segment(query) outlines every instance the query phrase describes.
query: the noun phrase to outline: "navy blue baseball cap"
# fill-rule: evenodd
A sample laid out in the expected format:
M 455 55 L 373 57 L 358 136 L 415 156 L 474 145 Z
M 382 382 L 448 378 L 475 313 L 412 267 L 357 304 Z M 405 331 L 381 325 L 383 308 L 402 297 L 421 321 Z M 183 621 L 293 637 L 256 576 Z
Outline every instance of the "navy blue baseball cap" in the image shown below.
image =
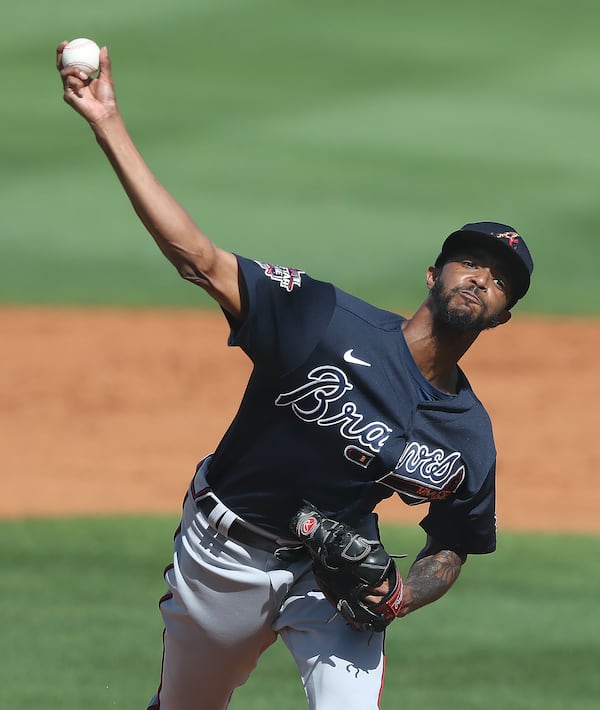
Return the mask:
M 528 291 L 534 266 L 530 252 L 522 236 L 511 226 L 493 222 L 479 222 L 467 224 L 447 237 L 442 246 L 442 249 L 434 265 L 439 266 L 445 262 L 447 258 L 464 247 L 477 247 L 490 249 L 501 257 L 508 268 L 507 276 L 510 281 L 511 291 L 511 299 L 508 305 L 509 309 Z

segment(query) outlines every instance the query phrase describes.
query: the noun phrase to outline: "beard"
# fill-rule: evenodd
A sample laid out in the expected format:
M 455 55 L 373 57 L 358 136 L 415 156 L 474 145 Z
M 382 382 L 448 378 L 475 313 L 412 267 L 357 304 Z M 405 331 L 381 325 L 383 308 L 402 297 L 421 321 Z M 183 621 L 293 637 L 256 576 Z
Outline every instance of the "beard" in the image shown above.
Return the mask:
M 497 315 L 490 315 L 486 304 L 482 304 L 479 313 L 474 313 L 469 309 L 462 309 L 452 305 L 454 297 L 464 291 L 464 287 L 456 287 L 452 289 L 445 290 L 441 279 L 437 278 L 430 291 L 430 296 L 434 305 L 433 312 L 435 324 L 442 329 L 463 332 L 475 331 L 476 332 L 495 327 L 501 322 Z

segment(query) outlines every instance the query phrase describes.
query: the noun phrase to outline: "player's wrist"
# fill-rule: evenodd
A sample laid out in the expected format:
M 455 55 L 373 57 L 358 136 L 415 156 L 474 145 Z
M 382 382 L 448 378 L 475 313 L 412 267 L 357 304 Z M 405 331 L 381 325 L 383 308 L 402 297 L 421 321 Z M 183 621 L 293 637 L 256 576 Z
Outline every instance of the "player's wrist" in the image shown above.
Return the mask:
M 120 134 L 127 135 L 126 127 L 123 119 L 117 107 L 113 106 L 101 115 L 89 120 L 89 124 L 96 137 L 97 141 L 102 145 L 108 144 L 111 140 Z

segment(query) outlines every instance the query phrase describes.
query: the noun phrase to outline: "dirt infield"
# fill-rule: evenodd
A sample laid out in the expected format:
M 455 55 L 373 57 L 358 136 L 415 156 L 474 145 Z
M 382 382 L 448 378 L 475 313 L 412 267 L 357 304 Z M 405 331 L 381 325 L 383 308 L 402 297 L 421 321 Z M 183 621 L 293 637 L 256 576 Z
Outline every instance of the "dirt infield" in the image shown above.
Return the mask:
M 0 371 L 0 483 L 0 517 L 45 516 L 115 512 L 177 512 L 196 460 L 214 447 L 237 408 L 250 367 L 242 353 L 226 346 L 227 327 L 221 314 L 187 310 L 143 311 L 16 308 L 0 307 L 0 327 L 2 334 L 2 367 Z M 600 320 L 533 318 L 517 315 L 510 324 L 484 335 L 461 364 L 493 418 L 499 455 L 498 476 L 498 523 L 506 529 L 596 532 L 600 531 L 600 486 L 596 469 L 600 458 L 599 418 L 596 407 L 600 399 Z M 379 508 L 385 520 L 414 521 L 421 519 L 424 509 L 408 508 L 395 498 Z

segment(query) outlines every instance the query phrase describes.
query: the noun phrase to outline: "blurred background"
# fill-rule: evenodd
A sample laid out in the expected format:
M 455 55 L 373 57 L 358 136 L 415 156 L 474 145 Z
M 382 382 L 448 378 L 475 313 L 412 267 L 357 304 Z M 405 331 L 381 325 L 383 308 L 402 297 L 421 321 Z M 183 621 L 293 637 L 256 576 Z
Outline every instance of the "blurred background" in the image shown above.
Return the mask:
M 218 245 L 253 258 L 296 266 L 380 305 L 408 313 L 424 298 L 424 274 L 447 234 L 468 221 L 491 220 L 510 224 L 523 234 L 535 257 L 533 288 L 517 309 L 518 344 L 509 354 L 527 367 L 509 384 L 537 408 L 535 417 L 491 397 L 492 413 L 506 442 L 505 479 L 526 473 L 542 457 L 551 468 L 558 452 L 573 453 L 573 466 L 559 466 L 565 488 L 547 488 L 537 480 L 515 492 L 540 504 L 562 502 L 565 517 L 598 506 L 598 437 L 564 435 L 563 421 L 595 426 L 600 380 L 594 356 L 600 344 L 599 239 L 599 6 L 591 0 L 420 1 L 356 0 L 110 0 L 90 5 L 32 0 L 3 7 L 0 16 L 0 84 L 3 90 L 0 142 L 0 479 L 6 499 L 18 489 L 25 512 L 0 522 L 2 663 L 0 667 L 0 706 L 18 710 L 41 707 L 59 710 L 143 708 L 159 680 L 161 622 L 156 608 L 178 512 L 92 516 L 51 519 L 50 499 L 68 508 L 108 497 L 117 511 L 129 505 L 109 475 L 133 479 L 143 493 L 179 501 L 203 433 L 198 414 L 220 403 L 221 386 L 204 363 L 196 307 L 215 310 L 201 290 L 178 279 L 141 226 L 85 122 L 64 104 L 53 53 L 60 40 L 86 36 L 109 48 L 119 102 L 133 138 L 155 173 Z M 446 600 L 391 627 L 387 640 L 388 672 L 382 707 L 458 710 L 593 710 L 600 696 L 599 540 L 594 520 L 579 518 L 584 534 L 503 530 L 498 553 L 472 562 Z M 298 710 L 306 704 L 288 654 L 277 645 L 267 653 L 249 684 L 234 697 L 232 708 Z M 423 540 L 416 526 L 384 526 L 387 547 L 414 557 Z M 527 427 L 539 429 L 520 470 L 511 470 L 511 442 L 527 439 Z M 484 395 L 495 381 L 505 350 L 479 362 Z M 198 359 L 194 370 L 183 372 L 182 342 Z M 561 317 L 555 341 L 536 327 Z M 67 489 L 54 486 L 52 467 L 66 471 Z M 154 308 L 168 315 L 169 330 L 158 329 Z M 541 383 L 533 381 L 543 359 L 552 366 Z M 130 331 L 140 336 L 137 345 L 119 349 Z M 557 354 L 557 340 L 569 341 L 567 355 Z M 197 440 L 186 435 L 191 421 L 198 422 Z M 140 334 L 163 346 L 160 357 Z M 173 430 L 160 429 L 163 414 L 173 422 Z M 108 320 L 113 330 L 109 339 L 99 329 Z M 214 328 L 224 348 L 225 324 Z M 147 427 L 133 433 L 134 415 Z M 220 420 L 207 423 L 216 439 Z M 127 400 L 126 384 L 138 388 Z M 117 446 L 118 432 L 130 438 Z
M 142 230 L 84 122 L 63 103 L 52 52 L 60 40 L 86 35 L 109 47 L 121 107 L 135 141 L 158 176 L 220 245 L 254 257 L 296 265 L 387 305 L 411 308 L 421 301 L 423 273 L 447 233 L 466 222 L 489 219 L 514 225 L 526 237 L 536 258 L 535 287 L 522 308 L 536 312 L 599 313 L 600 299 L 595 270 L 599 255 L 597 116 L 600 99 L 596 29 L 598 10 L 592 0 L 483 3 L 475 0 L 404 2 L 237 0 L 202 1 L 112 0 L 86 7 L 36 0 L 3 8 L 1 176 L 0 299 L 6 302 L 158 304 L 197 304 L 198 290 L 176 281 Z

